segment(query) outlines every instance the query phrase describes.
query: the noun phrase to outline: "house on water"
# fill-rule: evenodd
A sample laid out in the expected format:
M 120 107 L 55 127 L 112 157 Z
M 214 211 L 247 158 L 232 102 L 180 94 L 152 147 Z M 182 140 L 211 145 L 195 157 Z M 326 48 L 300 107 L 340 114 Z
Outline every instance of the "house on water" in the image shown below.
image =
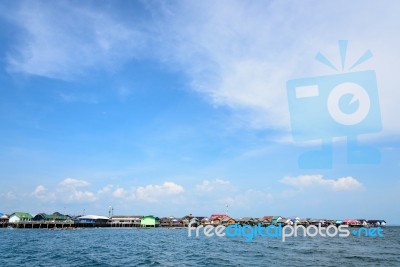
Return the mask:
M 284 217 L 278 216 L 264 216 L 263 219 L 263 221 L 267 223 L 268 222 L 269 222 L 268 224 L 278 225 L 279 221 Z
M 31 214 L 23 212 L 14 212 L 14 213 L 10 215 L 9 220 L 10 223 L 30 222 L 32 220 L 33 216 Z
M 227 217 L 229 216 L 225 214 L 212 214 L 210 217 L 210 224 L 214 225 L 216 226 L 221 224 L 222 220 L 226 218 Z
M 7 215 L 0 212 L 0 223 L 3 223 L 8 222 L 9 219 Z
M 201 225 L 210 225 L 211 223 L 209 218 L 205 217 L 200 221 Z
M 60 222 L 70 220 L 72 219 L 69 216 L 61 214 L 62 213 L 56 212 L 52 214 L 40 213 L 33 217 L 32 221 L 49 222 Z
M 256 223 L 255 224 L 255 219 L 250 217 L 241 217 L 243 218 L 239 218 L 238 223 L 243 226 L 246 225 L 255 225 Z
M 226 217 L 223 219 L 222 218 L 221 224 L 225 226 L 232 225 L 236 223 L 236 220 L 235 219 L 228 216 Z
M 75 223 L 78 224 L 86 226 L 103 226 L 109 223 L 109 218 L 104 216 L 92 215 L 84 215 L 86 216 L 82 216 L 75 219 Z
M 369 220 L 367 221 L 368 225 L 375 227 L 378 226 L 384 226 L 386 225 L 386 221 L 384 220 Z
M 141 224 L 141 218 L 144 216 L 138 215 L 123 216 L 121 215 L 115 215 L 110 218 L 111 223 L 111 227 L 139 227 Z
M 159 227 L 160 225 L 160 220 L 159 218 L 152 215 L 147 215 L 149 216 L 143 216 L 141 219 L 141 224 L 140 222 L 141 227 Z

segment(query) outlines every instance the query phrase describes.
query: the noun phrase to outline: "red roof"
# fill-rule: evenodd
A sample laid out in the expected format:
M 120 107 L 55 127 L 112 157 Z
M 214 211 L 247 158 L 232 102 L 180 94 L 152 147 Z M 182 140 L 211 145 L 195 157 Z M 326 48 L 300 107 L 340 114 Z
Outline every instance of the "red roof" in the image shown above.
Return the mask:
M 264 216 L 263 219 L 266 220 L 267 219 L 268 220 L 272 220 L 274 216 Z
M 227 215 L 225 214 L 213 214 L 210 216 L 210 220 L 221 219 L 223 219 L 227 217 Z
M 350 224 L 355 224 L 359 223 L 359 221 L 354 219 L 347 219 L 343 221 L 343 223 Z

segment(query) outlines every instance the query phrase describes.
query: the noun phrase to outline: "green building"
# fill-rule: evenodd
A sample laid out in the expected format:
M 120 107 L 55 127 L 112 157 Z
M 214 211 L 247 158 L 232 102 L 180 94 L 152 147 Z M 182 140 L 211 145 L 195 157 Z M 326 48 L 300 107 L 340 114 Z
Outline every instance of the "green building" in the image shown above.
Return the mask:
M 32 216 L 31 214 L 23 212 L 16 212 L 12 214 L 11 214 L 9 218 L 9 222 L 12 223 L 27 222 L 31 221 L 33 217 Z
M 160 220 L 159 218 L 152 215 L 147 215 L 149 216 L 143 216 L 141 219 L 141 227 L 158 227 L 160 224 Z
M 41 221 L 56 222 L 69 220 L 72 219 L 68 216 L 62 214 L 58 212 L 54 212 L 56 213 L 50 214 L 40 213 L 33 217 L 32 221 Z

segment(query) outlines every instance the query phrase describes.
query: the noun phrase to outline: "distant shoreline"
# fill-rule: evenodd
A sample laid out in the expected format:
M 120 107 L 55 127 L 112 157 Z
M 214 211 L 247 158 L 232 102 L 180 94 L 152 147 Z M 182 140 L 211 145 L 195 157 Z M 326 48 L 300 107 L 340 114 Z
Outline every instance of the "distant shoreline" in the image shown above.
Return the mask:
M 70 223 L 44 223 L 46 222 L 39 223 L 25 222 L 23 223 L 0 223 L 0 228 L 5 230 L 10 229 L 16 229 L 35 230 L 39 229 L 52 230 L 69 230 L 92 229 L 101 229 L 99 228 L 106 229 L 187 229 L 187 226 L 162 226 L 150 227 L 132 226 L 134 225 L 126 226 L 113 226 L 110 224 L 88 224 L 86 225 Z M 374 226 L 349 225 L 347 225 L 351 228 L 360 228 L 364 227 L 369 228 Z M 390 227 L 400 227 L 400 224 L 388 224 L 384 226 L 381 226 L 385 228 Z M 216 227 L 220 225 L 209 225 Z

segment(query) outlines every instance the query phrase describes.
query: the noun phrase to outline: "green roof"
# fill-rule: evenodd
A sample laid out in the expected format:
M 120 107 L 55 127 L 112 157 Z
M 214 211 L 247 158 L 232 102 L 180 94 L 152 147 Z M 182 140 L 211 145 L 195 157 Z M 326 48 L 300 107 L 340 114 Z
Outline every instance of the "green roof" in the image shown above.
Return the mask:
M 21 219 L 31 219 L 33 218 L 31 214 L 23 212 L 16 212 L 14 213 L 10 216 L 14 215 L 20 218 Z
M 143 216 L 142 219 L 145 218 L 155 218 L 156 220 L 157 217 L 153 215 L 146 215 L 148 216 Z
M 70 217 L 66 215 L 61 214 L 57 212 L 53 213 L 52 215 L 48 215 L 51 219 L 56 220 L 65 220 L 70 219 Z
M 59 213 L 57 212 L 56 212 L 52 214 L 40 213 L 38 214 L 32 219 L 36 220 L 40 220 L 51 221 L 55 220 L 58 221 L 62 221 L 70 219 L 71 218 L 67 216 Z

